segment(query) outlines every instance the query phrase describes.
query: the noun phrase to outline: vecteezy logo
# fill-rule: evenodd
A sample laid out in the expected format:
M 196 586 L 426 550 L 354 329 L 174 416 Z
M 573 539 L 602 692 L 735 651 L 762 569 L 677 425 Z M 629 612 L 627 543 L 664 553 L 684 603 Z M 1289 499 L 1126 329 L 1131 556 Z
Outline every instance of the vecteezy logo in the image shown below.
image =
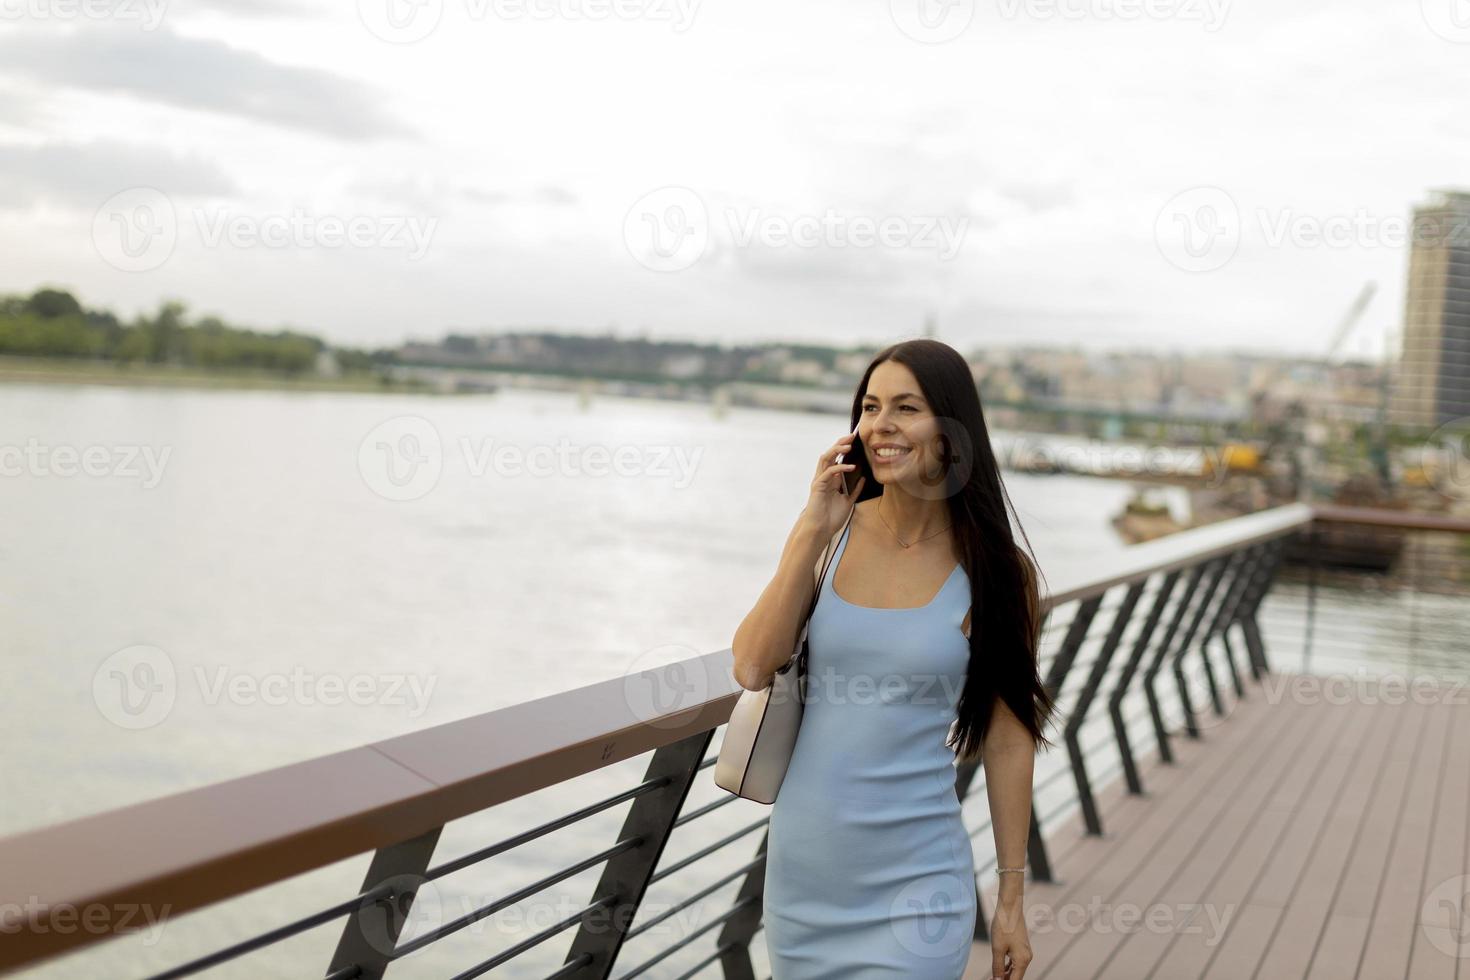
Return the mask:
M 1470 417 L 1459 417 L 1446 422 L 1434 430 L 1425 441 L 1422 453 L 1424 467 L 1434 488 L 1446 496 L 1458 499 L 1470 499 Z
M 624 672 L 624 701 L 640 721 L 653 727 L 670 726 L 676 723 L 668 717 L 679 708 L 701 704 L 709 696 L 709 678 L 700 666 L 692 666 L 686 662 L 700 655 L 688 646 L 666 645 L 645 651 L 633 659 Z
M 385 956 L 394 954 L 399 941 L 410 925 L 416 937 L 444 925 L 445 902 L 436 884 L 420 875 L 405 873 L 389 877 L 378 885 L 388 893 L 377 901 L 359 908 L 357 915 L 360 933 L 373 950 Z
M 976 453 L 967 427 L 956 419 L 936 415 L 933 429 L 907 457 L 916 461 L 907 465 L 901 474 L 891 474 L 907 493 L 922 499 L 938 500 L 951 498 L 968 486 L 976 461 Z
M 1421 928 L 1434 947 L 1447 956 L 1458 958 L 1470 958 L 1470 876 L 1460 875 L 1441 882 L 1428 893 L 1420 909 Z
M 911 39 L 928 44 L 942 43 L 953 39 L 965 31 L 972 21 L 975 13 L 975 0 L 889 0 L 890 15 L 898 29 Z
M 117 193 L 100 206 L 94 216 L 92 234 L 94 246 L 105 261 L 121 271 L 138 273 L 160 267 L 173 253 L 178 237 L 177 218 L 172 202 L 162 191 L 151 187 L 135 187 Z
M 359 18 L 368 31 L 380 39 L 390 43 L 403 44 L 416 42 L 426 37 L 436 29 L 442 17 L 445 0 L 357 0 Z
M 896 938 L 907 951 L 921 958 L 949 959 L 957 955 L 973 940 L 973 936 L 958 920 L 967 902 L 973 902 L 974 884 L 953 873 L 933 873 L 906 883 L 890 903 L 889 920 Z
M 689 268 L 703 255 L 709 241 L 709 223 L 707 210 L 702 199 L 689 188 L 669 186 L 651 192 L 640 198 L 627 213 L 624 223 L 624 239 L 629 252 L 640 264 L 654 271 L 678 271 Z
M 1219 187 L 1196 187 L 1176 195 L 1161 209 L 1156 220 L 1155 237 L 1158 248 L 1166 260 L 1180 269 L 1193 272 L 1210 271 L 1224 266 L 1234 255 L 1239 245 L 1241 234 L 1241 222 L 1239 210 L 1231 196 Z
M 427 419 L 417 416 L 399 416 L 380 423 L 361 442 L 358 453 L 358 468 L 365 482 L 372 491 L 385 499 L 403 501 L 421 498 L 436 486 L 442 471 L 443 457 L 441 440 L 438 431 Z
M 165 719 L 172 709 L 177 693 L 176 672 L 171 658 L 159 648 L 147 645 L 135 645 L 116 651 L 105 659 L 95 672 L 92 685 L 94 702 L 105 718 L 120 727 L 135 730 L 153 727 Z
M 1456 43 L 1470 43 L 1470 0 L 1421 0 L 1421 12 L 1425 21 L 1434 33 L 1444 39 Z

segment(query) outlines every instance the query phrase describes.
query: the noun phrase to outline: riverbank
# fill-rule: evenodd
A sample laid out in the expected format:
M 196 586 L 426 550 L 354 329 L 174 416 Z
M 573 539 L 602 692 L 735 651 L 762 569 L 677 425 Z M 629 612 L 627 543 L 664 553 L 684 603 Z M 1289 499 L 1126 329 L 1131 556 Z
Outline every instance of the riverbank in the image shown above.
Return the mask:
M 334 377 L 312 374 L 293 376 L 262 370 L 236 369 L 216 370 L 155 364 L 0 355 L 0 383 L 86 384 L 199 388 L 431 394 L 448 395 L 481 394 L 505 388 L 568 393 L 584 400 L 602 396 L 712 403 L 721 411 L 729 406 L 824 414 L 846 414 L 852 395 L 808 386 L 731 382 L 710 391 L 706 386 L 676 381 L 648 382 L 615 377 L 570 376 L 549 371 L 460 369 L 431 365 L 393 365 L 382 375 L 365 372 Z
M 358 373 L 339 376 L 309 375 L 290 376 L 275 372 L 240 368 L 219 370 L 163 365 L 37 357 L 0 356 L 0 383 L 53 384 L 81 384 L 174 387 L 206 389 L 246 389 L 300 391 L 397 393 L 435 393 L 434 385 L 415 379 L 388 379 L 372 373 Z

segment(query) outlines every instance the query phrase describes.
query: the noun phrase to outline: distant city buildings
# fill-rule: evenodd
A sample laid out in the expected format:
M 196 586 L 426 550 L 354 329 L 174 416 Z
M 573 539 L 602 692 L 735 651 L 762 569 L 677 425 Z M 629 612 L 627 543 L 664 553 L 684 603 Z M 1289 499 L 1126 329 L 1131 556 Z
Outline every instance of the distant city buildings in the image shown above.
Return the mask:
M 1395 375 L 1390 409 L 1391 421 L 1402 426 L 1436 427 L 1458 418 L 1470 417 L 1470 191 L 1439 191 L 1430 202 L 1415 209 L 1405 305 L 1402 349 Z
M 1072 412 L 1088 417 L 1127 415 L 1167 422 L 1181 420 L 1210 424 L 1274 424 L 1311 419 L 1342 435 L 1381 418 L 1387 386 L 1386 367 L 1380 363 L 1218 352 L 1185 353 L 1142 350 L 1098 352 L 1069 348 L 984 346 L 964 351 L 985 405 L 998 424 L 1017 424 L 1023 412 Z M 520 376 L 515 384 L 531 384 L 536 375 L 555 387 L 555 378 L 579 378 L 653 386 L 656 392 L 683 391 L 696 398 L 727 385 L 764 387 L 802 394 L 803 404 L 847 406 L 853 389 L 878 347 L 840 349 L 813 344 L 779 343 L 737 346 L 521 330 L 477 335 L 451 334 L 440 342 L 408 342 L 397 351 L 397 361 L 404 366 L 492 372 Z

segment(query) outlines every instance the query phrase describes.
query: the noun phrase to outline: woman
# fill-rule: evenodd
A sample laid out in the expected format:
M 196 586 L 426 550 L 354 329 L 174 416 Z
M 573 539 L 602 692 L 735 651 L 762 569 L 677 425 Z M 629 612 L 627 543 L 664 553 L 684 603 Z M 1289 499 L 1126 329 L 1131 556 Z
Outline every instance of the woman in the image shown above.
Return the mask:
M 808 629 L 807 692 L 802 724 L 769 824 L 765 893 L 765 932 L 774 980 L 960 980 L 973 942 L 976 905 L 973 856 L 956 795 L 954 760 L 983 760 L 1000 874 L 998 907 L 990 928 L 993 976 L 1021 980 L 1031 957 L 1022 904 L 1034 754 L 1054 707 L 1037 674 L 1040 609 L 1036 564 L 1017 548 L 1007 516 L 1005 495 L 970 367 L 952 347 L 930 338 L 897 343 L 876 355 L 857 387 L 851 430 L 820 455 L 808 502 L 786 542 L 776 574 L 738 629 L 732 644 L 737 679 L 745 689 L 762 690 L 790 656 L 814 587 L 820 590 Z M 850 495 L 839 491 L 846 474 L 861 474 Z

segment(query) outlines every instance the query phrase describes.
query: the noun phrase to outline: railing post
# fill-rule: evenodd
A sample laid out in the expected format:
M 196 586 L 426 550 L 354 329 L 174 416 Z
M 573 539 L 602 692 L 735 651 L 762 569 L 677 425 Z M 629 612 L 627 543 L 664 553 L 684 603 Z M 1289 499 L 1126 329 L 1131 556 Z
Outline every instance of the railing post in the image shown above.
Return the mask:
M 1080 741 L 1080 731 L 1088 710 L 1105 675 L 1145 585 L 1143 580 L 1130 586 L 1113 620 L 1102 647 L 1094 660 L 1087 680 L 1067 723 L 1064 734 L 1084 819 L 1089 834 L 1100 835 L 1104 832 L 1086 769 L 1085 758 Z
M 720 961 L 725 980 L 756 980 L 749 946 L 764 913 L 763 897 L 766 867 L 765 857 L 770 833 L 767 827 L 757 851 L 759 862 L 748 871 L 736 896 L 734 904 L 738 906 L 744 899 L 755 898 L 754 902 L 728 920 L 720 931 L 717 942 L 717 948 L 731 947 L 721 954 Z
M 1231 646 L 1225 631 L 1234 616 L 1252 581 L 1264 550 L 1264 546 L 1251 546 L 1243 552 L 1230 586 L 1201 642 L 1202 655 L 1208 660 L 1208 642 L 1217 635 L 1221 637 L 1225 652 L 1225 659 L 1236 698 L 1244 697 L 1244 689 Z M 1224 707 L 1217 698 L 1215 705 L 1216 715 L 1223 715 Z
M 1058 697 L 1062 686 L 1075 661 L 1078 652 L 1094 617 L 1102 601 L 1102 595 L 1097 595 L 1079 602 L 1077 611 L 1069 625 L 1068 631 L 1043 684 L 1054 699 Z
M 1210 643 L 1218 626 L 1223 620 L 1247 574 L 1252 555 L 1247 547 L 1231 553 L 1220 592 L 1213 611 L 1207 618 L 1196 645 L 1208 680 L 1211 704 L 1216 716 L 1223 716 L 1226 710 L 1223 692 L 1224 685 L 1223 680 L 1217 680 L 1209 649 Z M 1243 689 L 1231 663 L 1227 660 L 1224 665 L 1235 697 L 1239 698 Z
M 1028 867 L 1030 868 L 1032 880 L 1045 883 L 1053 883 L 1054 879 L 1039 821 L 1033 797 L 1030 826 L 1028 832 Z
M 1192 738 L 1199 738 L 1200 734 L 1182 665 L 1182 661 L 1190 646 L 1208 609 L 1234 553 L 1208 561 L 1206 567 L 1213 565 L 1214 570 L 1204 594 L 1195 610 L 1184 636 L 1171 661 L 1172 672 L 1175 679 L 1184 716 L 1187 734 Z M 1217 695 L 1212 668 L 1206 659 L 1205 670 L 1208 684 L 1213 694 Z
M 1109 710 L 1129 792 L 1133 794 L 1141 794 L 1143 790 L 1126 725 L 1122 705 L 1136 671 L 1154 636 L 1154 632 L 1181 573 L 1176 570 L 1167 574 L 1158 591 L 1149 613 L 1138 635 L 1129 658 L 1121 671 L 1117 682 L 1109 698 Z
M 1315 611 L 1319 569 L 1319 528 L 1315 522 L 1309 526 L 1307 535 L 1309 571 L 1306 610 L 1305 637 L 1302 673 L 1309 673 L 1314 637 Z
M 392 958 L 396 945 L 441 833 L 441 827 L 411 839 L 379 850 L 375 854 L 362 885 L 362 893 L 388 886 L 392 890 L 376 902 L 361 908 L 347 919 L 340 939 L 327 971 L 328 975 L 357 966 L 359 980 L 381 980 Z
M 1171 647 L 1173 638 L 1189 608 L 1207 563 L 1200 563 L 1191 567 L 1185 590 L 1178 603 L 1153 660 L 1144 676 L 1144 688 L 1156 737 L 1161 761 L 1169 763 L 1175 761 L 1155 687 L 1156 678 Z
M 612 857 L 606 864 L 589 903 L 612 897 L 610 905 L 583 920 L 563 963 L 568 963 L 585 956 L 591 959 L 573 975 L 580 980 L 604 980 L 608 977 L 693 782 L 713 734 L 713 728 L 656 749 L 643 780 L 667 779 L 663 787 L 643 794 L 633 801 L 617 840 L 641 839 L 640 844 Z
M 1258 608 L 1265 598 L 1283 558 L 1285 542 L 1281 539 L 1275 539 L 1268 546 L 1268 552 L 1252 582 L 1245 599 L 1235 616 L 1235 621 L 1239 623 L 1246 642 L 1253 678 L 1258 680 L 1269 671 L 1265 649 L 1255 617 Z
M 1043 683 L 1051 697 L 1057 698 L 1102 601 L 1102 594 L 1080 601 L 1063 641 Z M 1052 882 L 1052 873 L 1039 821 L 1035 800 L 1033 795 L 1028 833 L 1028 863 L 1035 881 Z

